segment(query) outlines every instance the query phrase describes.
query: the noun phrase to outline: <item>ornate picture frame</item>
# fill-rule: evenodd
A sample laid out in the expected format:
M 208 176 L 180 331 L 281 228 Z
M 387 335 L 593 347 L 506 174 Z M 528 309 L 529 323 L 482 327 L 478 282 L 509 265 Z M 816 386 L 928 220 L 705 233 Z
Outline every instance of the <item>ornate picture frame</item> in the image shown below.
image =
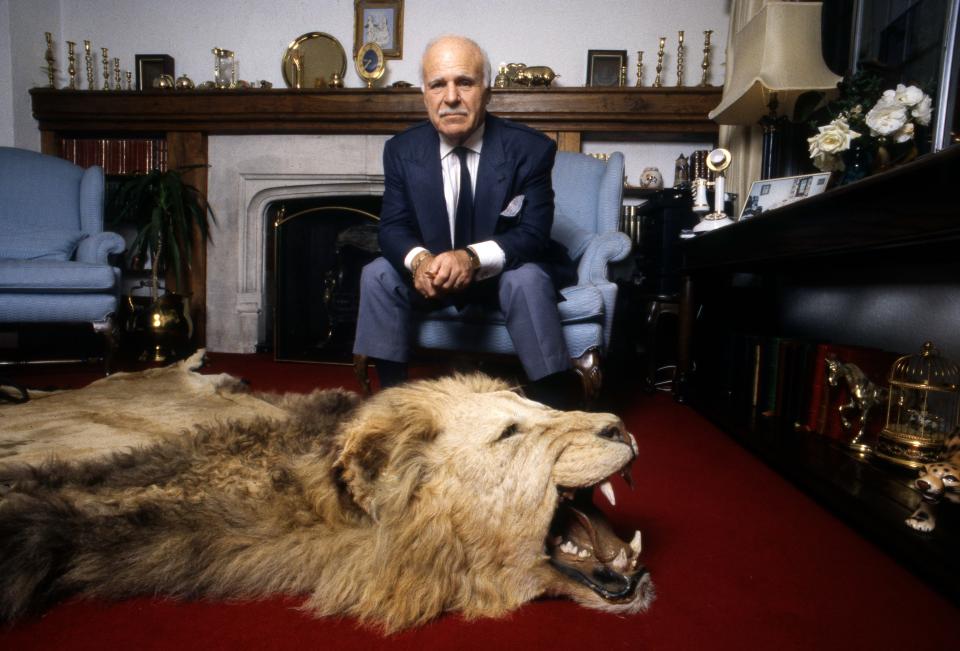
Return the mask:
M 366 43 L 375 43 L 381 48 L 384 59 L 402 59 L 403 21 L 403 0 L 355 0 L 355 19 L 353 53 L 355 57 Z
M 627 63 L 627 50 L 588 50 L 588 59 L 586 77 L 586 86 L 603 87 L 618 87 L 624 84 L 623 71 Z

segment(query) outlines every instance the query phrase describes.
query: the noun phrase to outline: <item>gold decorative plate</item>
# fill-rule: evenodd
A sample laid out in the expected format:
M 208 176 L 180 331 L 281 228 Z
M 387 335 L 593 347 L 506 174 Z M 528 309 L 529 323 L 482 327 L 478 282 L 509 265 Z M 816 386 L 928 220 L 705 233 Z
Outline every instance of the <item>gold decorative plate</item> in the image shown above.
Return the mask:
M 297 37 L 288 47 L 283 57 L 282 64 L 283 79 L 289 88 L 323 88 L 328 86 L 333 75 L 337 74 L 342 79 L 345 73 L 347 60 L 344 49 L 338 40 L 329 34 L 318 32 L 310 32 Z

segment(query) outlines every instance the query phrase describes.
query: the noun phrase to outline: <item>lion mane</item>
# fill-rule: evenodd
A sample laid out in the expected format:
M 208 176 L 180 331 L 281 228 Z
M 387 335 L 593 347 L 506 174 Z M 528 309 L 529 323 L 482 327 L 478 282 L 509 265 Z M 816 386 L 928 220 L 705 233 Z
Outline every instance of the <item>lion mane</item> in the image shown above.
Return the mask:
M 591 502 L 592 489 L 617 472 L 627 472 L 637 450 L 635 441 L 614 415 L 555 411 L 518 395 L 502 382 L 478 374 L 415 382 L 385 391 L 366 401 L 342 389 L 269 398 L 291 415 L 284 421 L 263 419 L 214 425 L 95 460 L 74 463 L 53 459 L 39 465 L 0 466 L 0 619 L 7 620 L 41 610 L 70 595 L 115 599 L 144 594 L 188 598 L 255 598 L 273 594 L 306 595 L 303 608 L 317 615 L 350 615 L 390 632 L 423 623 L 445 611 L 458 611 L 468 618 L 499 616 L 540 595 L 567 596 L 587 606 L 625 614 L 645 609 L 653 598 L 652 582 L 639 559 L 639 533 L 628 543 L 618 538 Z

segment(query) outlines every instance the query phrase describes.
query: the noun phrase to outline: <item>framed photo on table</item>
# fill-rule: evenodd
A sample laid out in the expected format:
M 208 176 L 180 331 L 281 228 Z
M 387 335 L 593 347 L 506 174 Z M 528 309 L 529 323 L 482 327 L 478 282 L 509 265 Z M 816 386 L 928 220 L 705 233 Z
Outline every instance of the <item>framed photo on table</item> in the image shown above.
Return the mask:
M 139 90 L 149 90 L 153 88 L 153 83 L 160 75 L 165 74 L 175 79 L 175 62 L 172 56 L 165 54 L 135 54 L 135 60 L 136 88 Z
M 752 185 L 739 217 L 740 221 L 752 218 L 770 210 L 789 204 L 804 198 L 822 193 L 827 187 L 831 173 L 825 172 L 789 177 L 785 177 L 755 181 Z
M 623 85 L 623 71 L 627 62 L 627 50 L 588 50 L 588 60 L 586 78 L 586 86 L 617 87 Z
M 355 22 L 353 52 L 355 57 L 359 52 L 362 46 L 367 43 L 376 43 L 380 48 L 385 59 L 402 59 L 403 13 L 403 0 L 355 0 Z

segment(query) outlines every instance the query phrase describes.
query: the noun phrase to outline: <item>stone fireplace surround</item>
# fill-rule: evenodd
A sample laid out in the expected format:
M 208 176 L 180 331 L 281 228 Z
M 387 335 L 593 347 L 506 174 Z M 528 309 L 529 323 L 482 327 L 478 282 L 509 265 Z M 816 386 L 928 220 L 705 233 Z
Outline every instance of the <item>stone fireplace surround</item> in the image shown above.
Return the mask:
M 265 308 L 267 208 L 274 201 L 318 196 L 379 195 L 383 194 L 382 151 L 387 135 L 252 135 L 248 136 L 211 136 L 208 143 L 209 177 L 208 199 L 218 220 L 212 229 L 212 243 L 207 246 L 207 348 L 213 352 L 252 353 L 258 342 L 263 340 L 268 318 Z

